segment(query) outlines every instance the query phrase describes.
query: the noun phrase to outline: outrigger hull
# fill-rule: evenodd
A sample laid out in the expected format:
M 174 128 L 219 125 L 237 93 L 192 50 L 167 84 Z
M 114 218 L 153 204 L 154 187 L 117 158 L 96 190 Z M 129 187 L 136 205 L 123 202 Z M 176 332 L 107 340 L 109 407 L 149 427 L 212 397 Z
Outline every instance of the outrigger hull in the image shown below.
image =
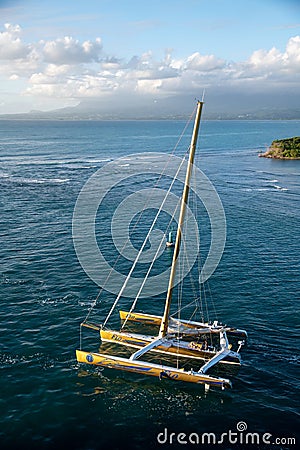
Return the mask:
M 151 350 L 155 352 L 168 355 L 168 356 L 191 358 L 206 361 L 210 360 L 216 353 L 208 350 L 201 350 L 201 345 L 191 342 L 166 339 L 166 340 L 156 347 Z M 101 341 L 106 342 L 113 343 L 135 348 L 139 349 L 144 347 L 152 342 L 155 337 L 146 335 L 124 332 L 120 332 L 100 329 L 100 333 Z M 240 364 L 240 354 L 231 351 L 229 355 L 219 363 Z
M 178 323 L 182 327 L 189 329 L 197 329 L 200 331 L 215 333 L 219 333 L 221 328 L 225 331 L 227 335 L 231 336 L 235 336 L 243 339 L 247 337 L 247 333 L 245 330 L 221 325 L 219 324 L 212 324 L 193 321 L 189 321 L 181 319 L 174 319 L 174 322 Z M 148 325 L 159 326 L 161 325 L 162 316 L 140 313 L 131 313 L 124 311 L 119 312 L 121 320 L 126 320 L 135 322 L 140 323 L 144 325 Z
M 76 350 L 77 362 L 99 366 L 107 368 L 121 370 L 146 375 L 155 376 L 162 380 L 164 378 L 173 380 L 193 383 L 198 384 L 203 384 L 207 387 L 213 386 L 218 387 L 223 389 L 232 387 L 230 380 L 223 378 L 207 375 L 192 371 L 193 370 L 187 371 L 167 366 L 155 364 L 143 361 L 131 360 L 125 358 L 98 353 L 92 353 L 79 350 Z

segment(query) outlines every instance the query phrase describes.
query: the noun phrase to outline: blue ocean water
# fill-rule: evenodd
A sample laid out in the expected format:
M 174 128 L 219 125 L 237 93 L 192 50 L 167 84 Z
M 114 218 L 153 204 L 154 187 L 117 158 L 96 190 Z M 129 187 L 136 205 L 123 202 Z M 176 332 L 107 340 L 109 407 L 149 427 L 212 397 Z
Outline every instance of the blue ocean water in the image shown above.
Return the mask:
M 77 260 L 72 239 L 72 216 L 78 193 L 91 175 L 108 162 L 129 154 L 145 152 L 167 152 L 173 148 L 185 124 L 180 121 L 109 121 L 105 122 L 25 121 L 0 121 L 1 288 L 1 338 L 0 363 L 2 387 L 1 400 L 1 448 L 36 449 L 161 448 L 156 436 L 167 428 L 169 433 L 223 433 L 237 429 L 237 422 L 245 422 L 249 431 L 281 438 L 296 437 L 299 429 L 299 279 L 300 162 L 272 160 L 256 157 L 275 139 L 299 135 L 300 121 L 204 121 L 201 128 L 198 164 L 217 189 L 225 210 L 227 225 L 227 239 L 225 251 L 219 267 L 210 279 L 210 287 L 219 316 L 223 321 L 248 330 L 250 344 L 243 349 L 243 365 L 237 373 L 225 373 L 234 382 L 232 391 L 211 390 L 208 394 L 200 387 L 150 379 L 137 375 L 78 366 L 74 356 L 79 344 L 79 326 L 100 289 L 87 276 Z M 243 443 L 215 445 L 221 448 L 245 448 Z M 284 442 L 271 448 L 297 448 Z M 270 448 L 261 443 L 257 448 Z M 98 338 L 92 333 L 91 342 Z

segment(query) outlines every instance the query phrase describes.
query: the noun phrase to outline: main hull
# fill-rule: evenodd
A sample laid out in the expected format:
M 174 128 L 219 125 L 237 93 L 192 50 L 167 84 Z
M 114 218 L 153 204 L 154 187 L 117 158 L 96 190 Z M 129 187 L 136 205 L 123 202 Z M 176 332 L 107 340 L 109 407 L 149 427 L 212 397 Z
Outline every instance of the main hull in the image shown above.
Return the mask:
M 231 387 L 231 383 L 228 379 L 217 377 L 207 375 L 192 371 L 186 371 L 183 369 L 179 369 L 168 366 L 160 365 L 147 362 L 134 360 L 134 361 L 125 358 L 98 353 L 91 353 L 79 350 L 76 351 L 77 362 L 90 364 L 107 368 L 121 370 L 146 375 L 158 377 L 160 379 L 164 378 L 173 380 L 193 383 L 198 384 L 203 384 L 207 386 L 215 386 L 223 389 Z
M 214 356 L 216 352 L 205 350 L 201 350 L 201 346 L 192 342 L 173 340 L 166 340 L 156 347 L 150 350 L 157 353 L 165 354 L 170 356 L 191 358 L 206 361 L 210 360 Z M 125 332 L 120 332 L 100 329 L 100 336 L 102 341 L 118 344 L 139 349 L 146 346 L 153 341 L 154 337 L 145 335 Z M 240 364 L 240 355 L 232 351 L 232 355 L 229 355 L 223 360 L 219 363 Z
M 181 319 L 174 319 L 174 322 L 178 323 L 182 327 L 188 329 L 193 329 L 205 332 L 215 333 L 219 333 L 221 329 L 225 330 L 227 335 L 235 336 L 243 339 L 247 337 L 247 332 L 244 330 L 235 328 L 213 323 L 213 324 L 203 322 L 189 321 Z M 126 320 L 135 322 L 147 325 L 160 326 L 161 324 L 162 316 L 140 313 L 131 313 L 124 311 L 119 312 L 121 320 Z

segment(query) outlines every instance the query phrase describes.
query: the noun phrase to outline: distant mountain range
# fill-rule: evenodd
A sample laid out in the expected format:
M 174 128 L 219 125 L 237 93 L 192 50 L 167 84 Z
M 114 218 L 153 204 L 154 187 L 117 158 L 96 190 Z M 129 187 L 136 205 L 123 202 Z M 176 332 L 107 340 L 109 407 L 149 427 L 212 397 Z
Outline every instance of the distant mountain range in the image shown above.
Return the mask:
M 0 115 L 0 119 L 39 120 L 138 120 L 165 119 L 186 119 L 190 114 L 195 104 L 195 96 L 177 96 L 156 100 L 152 98 L 141 98 L 137 96 L 129 98 L 110 97 L 99 99 L 81 101 L 77 106 L 58 109 L 46 112 L 33 110 L 27 113 Z M 205 97 L 204 119 L 211 120 L 244 120 L 259 120 L 300 119 L 300 103 L 299 96 L 282 94 L 274 96 L 262 94 L 256 94 L 222 93 L 215 92 Z

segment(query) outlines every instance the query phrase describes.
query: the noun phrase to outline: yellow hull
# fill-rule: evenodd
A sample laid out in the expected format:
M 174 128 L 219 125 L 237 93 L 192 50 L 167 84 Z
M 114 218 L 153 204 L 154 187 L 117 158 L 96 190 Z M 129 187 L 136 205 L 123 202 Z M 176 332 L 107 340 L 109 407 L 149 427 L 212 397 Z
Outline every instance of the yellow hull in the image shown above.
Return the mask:
M 120 316 L 121 320 L 126 320 L 142 323 L 142 324 L 146 324 L 160 326 L 162 317 L 160 316 L 153 315 L 149 314 L 137 313 L 129 313 L 125 311 L 119 311 Z
M 201 350 L 201 346 L 192 342 L 167 340 L 156 347 L 151 350 L 151 351 L 177 357 L 183 357 L 196 359 L 206 361 L 212 358 L 215 354 L 215 352 L 205 350 Z M 100 332 L 101 341 L 123 345 L 139 349 L 145 346 L 154 340 L 154 337 L 145 335 L 125 332 L 120 332 L 102 329 Z M 238 354 L 235 358 L 231 356 L 219 362 L 223 363 L 240 364 L 240 358 Z
M 192 371 L 186 371 L 183 369 L 177 369 L 172 367 L 149 363 L 144 361 L 130 360 L 126 358 L 119 357 L 106 354 L 85 352 L 80 350 L 76 350 L 77 362 L 84 363 L 114 369 L 127 371 L 145 375 L 155 376 L 160 379 L 164 378 L 179 381 L 189 382 L 199 384 L 204 384 L 208 386 L 214 386 L 221 387 L 222 389 L 231 387 L 231 382 L 227 379 L 207 375 Z
M 146 325 L 160 326 L 161 324 L 162 316 L 140 313 L 131 313 L 124 311 L 119 311 L 120 317 L 123 321 L 127 320 L 139 323 Z M 185 327 L 191 329 L 199 329 L 200 332 L 202 328 L 203 329 L 208 332 L 215 333 L 219 333 L 223 326 L 219 325 L 217 327 L 213 327 L 207 323 L 203 323 L 194 321 L 189 321 L 181 319 L 174 319 L 179 323 L 181 327 Z M 225 327 L 225 330 L 228 335 L 234 335 L 241 338 L 246 338 L 247 334 L 245 330 L 238 329 L 229 327 Z

